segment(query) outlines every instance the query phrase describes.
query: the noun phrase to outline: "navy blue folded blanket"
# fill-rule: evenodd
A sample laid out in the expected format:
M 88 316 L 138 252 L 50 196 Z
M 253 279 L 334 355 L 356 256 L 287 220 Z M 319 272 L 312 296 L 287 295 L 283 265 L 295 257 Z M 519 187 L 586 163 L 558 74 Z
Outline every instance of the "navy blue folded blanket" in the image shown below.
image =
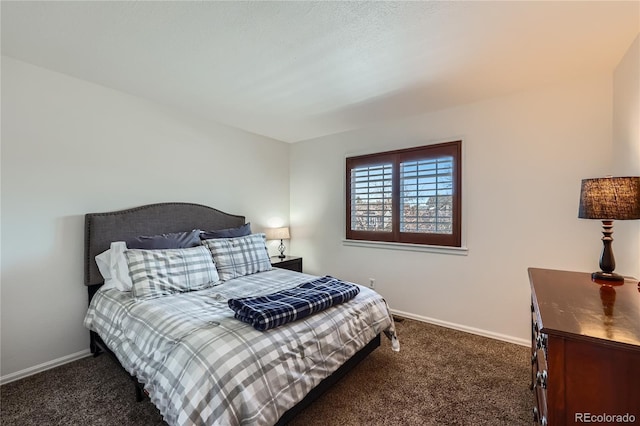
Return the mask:
M 350 284 L 329 276 L 321 278 L 308 282 L 294 288 L 280 291 L 266 295 L 233 299 L 228 300 L 229 307 L 235 312 L 235 318 L 250 324 L 258 330 L 263 331 L 300 319 L 338 304 L 343 303 L 355 297 L 361 291 L 357 285 Z

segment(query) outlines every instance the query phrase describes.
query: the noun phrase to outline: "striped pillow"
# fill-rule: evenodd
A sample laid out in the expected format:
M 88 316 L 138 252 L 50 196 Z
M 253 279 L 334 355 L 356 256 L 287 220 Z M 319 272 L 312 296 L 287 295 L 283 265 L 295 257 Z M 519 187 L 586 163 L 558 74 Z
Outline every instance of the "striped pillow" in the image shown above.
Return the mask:
M 181 292 L 185 292 L 203 289 L 214 285 L 219 279 L 217 271 L 210 253 L 205 246 L 180 249 L 148 250 L 130 249 L 125 252 L 130 276 L 133 284 L 132 295 L 138 300 L 150 299 Z
M 267 271 L 272 269 L 266 246 L 266 240 L 264 232 L 241 237 L 203 240 L 202 244 L 206 246 L 211 251 L 220 279 L 224 281 L 243 276 L 260 272 Z

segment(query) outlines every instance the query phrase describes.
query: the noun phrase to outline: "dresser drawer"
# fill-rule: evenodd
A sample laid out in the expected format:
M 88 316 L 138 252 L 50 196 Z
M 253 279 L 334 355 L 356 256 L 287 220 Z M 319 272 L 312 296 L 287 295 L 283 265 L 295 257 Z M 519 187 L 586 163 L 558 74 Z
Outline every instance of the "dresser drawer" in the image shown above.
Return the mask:
M 535 399 L 535 405 L 532 411 L 534 424 L 541 425 L 548 425 L 547 394 L 548 379 L 549 379 L 547 356 L 548 352 L 548 335 L 542 333 L 538 318 L 538 314 L 534 301 L 532 301 L 531 308 L 531 338 L 531 383 L 530 387 L 534 393 Z

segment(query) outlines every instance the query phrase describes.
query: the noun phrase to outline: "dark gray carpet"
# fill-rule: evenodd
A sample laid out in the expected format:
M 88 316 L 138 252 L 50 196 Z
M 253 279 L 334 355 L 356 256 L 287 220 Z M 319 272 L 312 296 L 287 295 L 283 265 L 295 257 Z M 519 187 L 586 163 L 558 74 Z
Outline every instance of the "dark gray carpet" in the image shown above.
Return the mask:
M 530 365 L 528 348 L 410 320 L 396 323 L 401 346 L 400 353 L 392 352 L 388 341 L 383 335 L 382 345 L 338 383 L 291 422 L 292 426 L 331 425 L 527 425 L 531 423 L 532 394 L 529 390 Z M 86 358 L 0 387 L 1 425 L 164 425 L 161 416 L 148 399 L 140 403 L 135 402 L 131 380 L 110 357 L 104 355 L 96 358 Z

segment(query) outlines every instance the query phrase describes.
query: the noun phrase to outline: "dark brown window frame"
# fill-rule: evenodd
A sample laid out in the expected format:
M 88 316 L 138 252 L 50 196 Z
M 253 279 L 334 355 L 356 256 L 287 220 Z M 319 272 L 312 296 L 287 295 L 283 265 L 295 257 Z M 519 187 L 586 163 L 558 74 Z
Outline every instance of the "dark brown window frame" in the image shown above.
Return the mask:
M 462 141 L 448 142 L 351 157 L 346 157 L 346 240 L 354 240 L 375 241 L 455 247 L 461 247 L 461 239 L 462 183 L 461 179 L 462 161 Z M 453 162 L 452 227 L 452 234 L 400 232 L 400 186 L 399 167 L 401 162 L 438 157 L 444 155 L 453 156 Z M 392 231 L 364 231 L 351 229 L 351 171 L 355 168 L 375 165 L 389 162 L 393 163 L 392 178 Z

